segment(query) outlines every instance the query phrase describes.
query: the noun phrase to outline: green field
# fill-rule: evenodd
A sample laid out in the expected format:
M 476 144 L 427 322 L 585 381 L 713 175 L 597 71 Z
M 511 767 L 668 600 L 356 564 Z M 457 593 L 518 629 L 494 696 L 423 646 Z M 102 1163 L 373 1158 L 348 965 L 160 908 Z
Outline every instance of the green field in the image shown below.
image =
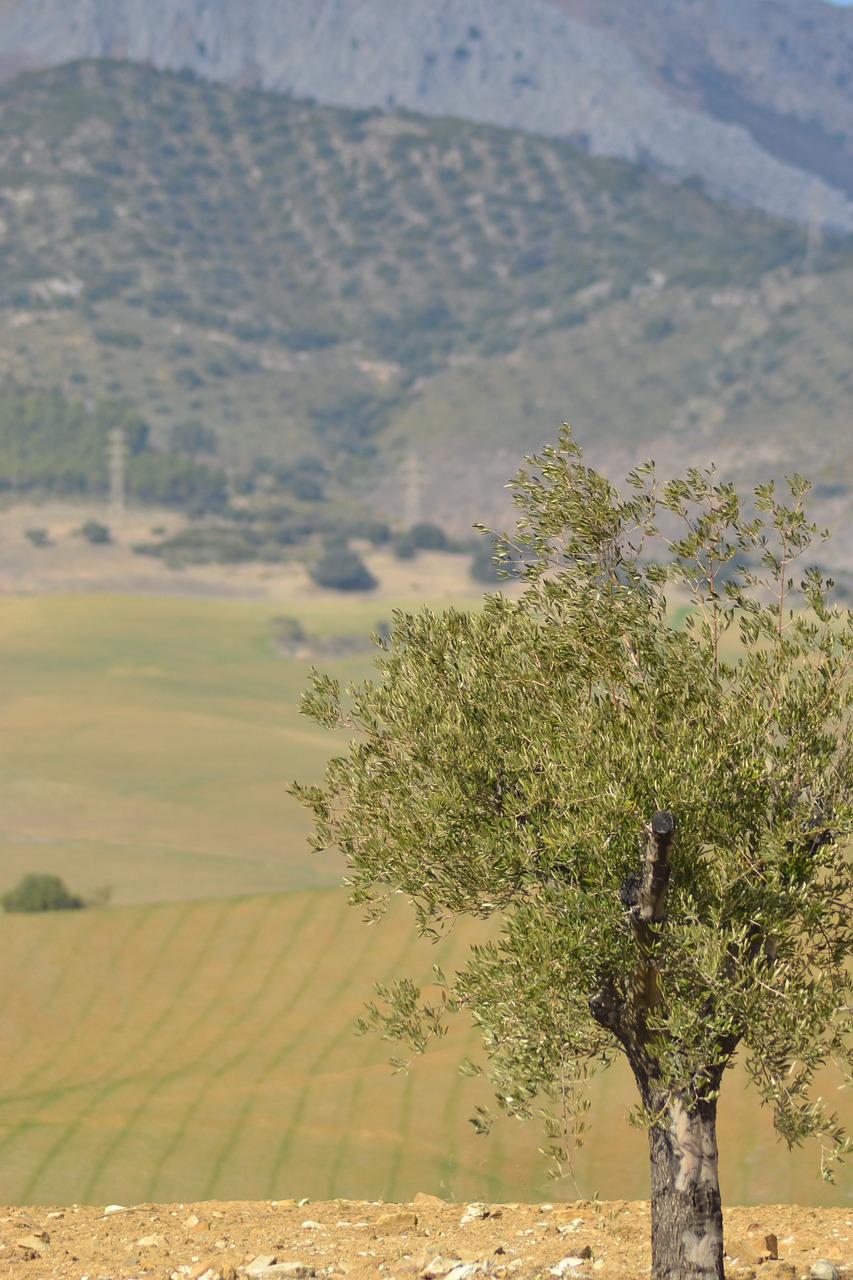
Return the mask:
M 485 1098 L 482 1084 L 459 1076 L 457 1063 L 474 1045 L 462 1026 L 407 1076 L 389 1074 L 386 1044 L 354 1036 L 353 1023 L 373 984 L 403 973 L 426 977 L 435 961 L 449 968 L 471 935 L 464 927 L 434 948 L 415 942 L 404 903 L 371 929 L 345 903 L 336 863 L 305 851 L 305 822 L 284 792 L 289 779 L 317 774 L 330 744 L 294 711 L 309 662 L 277 657 L 269 635 L 275 605 L 83 596 L 4 600 L 0 606 L 3 852 L 1 889 L 27 871 L 58 871 L 76 893 L 112 883 L 115 904 L 108 909 L 40 916 L 0 916 L 0 1203 L 112 1202 L 301 1196 L 406 1198 L 421 1189 L 456 1198 L 517 1199 L 572 1198 L 574 1186 L 547 1182 L 537 1127 L 500 1123 L 488 1139 L 477 1138 L 466 1120 Z M 814 1152 L 790 1158 L 773 1141 L 768 1120 L 735 1076 L 729 1079 L 721 1126 L 723 1194 L 729 1202 L 840 1203 L 850 1198 L 849 1174 L 833 1190 L 816 1181 Z M 646 1195 L 645 1137 L 623 1122 L 630 1092 L 624 1075 L 614 1071 L 597 1082 L 588 1145 L 576 1162 L 583 1195 Z M 308 631 L 350 633 L 373 624 L 381 604 L 316 601 L 298 609 Z M 366 657 L 318 661 L 326 668 L 366 669 Z
M 319 729 L 297 712 L 298 696 L 307 683 L 310 660 L 283 659 L 274 652 L 271 618 L 292 611 L 281 606 L 139 597 L 73 596 L 6 599 L 0 606 L 0 832 L 2 892 L 28 870 L 56 872 L 83 895 L 107 883 L 117 904 L 275 891 L 337 883 L 340 869 L 333 859 L 318 860 L 305 845 L 308 824 L 301 808 L 285 793 L 293 778 L 318 775 L 330 746 Z M 309 632 L 364 634 L 391 611 L 379 602 L 353 603 L 343 613 L 339 603 L 318 601 L 300 608 L 300 618 Z M 368 643 L 363 658 L 317 659 L 332 672 L 359 675 L 372 662 Z

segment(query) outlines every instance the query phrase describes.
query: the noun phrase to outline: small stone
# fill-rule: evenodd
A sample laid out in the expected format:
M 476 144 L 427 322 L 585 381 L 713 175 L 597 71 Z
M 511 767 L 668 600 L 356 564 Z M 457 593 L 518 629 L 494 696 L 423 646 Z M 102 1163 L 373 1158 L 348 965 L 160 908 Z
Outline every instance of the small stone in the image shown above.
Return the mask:
M 418 1192 L 413 1199 L 412 1204 L 417 1207 L 427 1207 L 442 1208 L 446 1207 L 446 1202 L 434 1195 L 422 1192 Z
M 105 1207 L 104 1212 L 105 1216 L 121 1212 L 125 1212 L 127 1211 L 125 1206 L 116 1204 L 112 1204 Z
M 778 1240 L 776 1234 L 767 1230 L 765 1226 L 754 1222 L 747 1229 L 747 1246 L 742 1255 L 746 1261 L 760 1263 L 778 1259 Z
M 436 1280 L 447 1275 L 461 1264 L 462 1259 L 454 1258 L 439 1254 L 426 1265 L 420 1273 L 424 1280 Z
M 833 1263 L 825 1259 L 818 1259 L 811 1265 L 810 1274 L 813 1280 L 840 1280 L 840 1273 Z
M 472 1280 L 472 1277 L 485 1272 L 487 1264 L 478 1261 L 465 1264 L 461 1264 L 448 1273 L 446 1280 Z
M 216 1280 L 217 1276 L 221 1279 L 221 1270 L 218 1260 L 208 1258 L 198 1264 L 188 1272 L 188 1280 Z
M 726 1244 L 726 1253 L 729 1258 L 736 1259 L 742 1263 L 754 1266 L 778 1259 L 778 1246 L 776 1236 L 771 1233 L 767 1233 L 763 1228 L 754 1228 L 749 1230 L 746 1238 L 736 1238 Z
M 275 1255 L 259 1255 L 242 1269 L 248 1276 L 254 1276 L 267 1269 L 276 1263 L 277 1259 Z
M 324 1230 L 323 1224 L 315 1220 L 309 1220 L 303 1221 L 301 1225 L 303 1229 L 310 1230 Z
M 137 1241 L 137 1247 L 144 1248 L 165 1248 L 167 1244 L 165 1237 L 161 1234 L 151 1234 L 142 1238 Z
M 31 1234 L 21 1237 L 15 1241 L 15 1245 L 21 1249 L 34 1251 L 38 1253 L 44 1252 L 50 1246 L 50 1238 L 48 1233 L 35 1231 Z
M 571 1276 L 573 1272 L 582 1265 L 584 1259 L 581 1256 L 575 1255 L 563 1257 L 555 1266 L 549 1268 L 550 1274 L 559 1277 Z
M 418 1225 L 418 1217 L 416 1213 L 410 1211 L 403 1210 L 381 1214 L 374 1224 L 377 1230 L 384 1234 L 396 1234 L 416 1229 Z
M 461 1220 L 461 1225 L 465 1225 L 473 1221 L 486 1219 L 490 1217 L 491 1211 L 487 1204 L 480 1202 L 473 1202 L 468 1205 L 464 1211 Z

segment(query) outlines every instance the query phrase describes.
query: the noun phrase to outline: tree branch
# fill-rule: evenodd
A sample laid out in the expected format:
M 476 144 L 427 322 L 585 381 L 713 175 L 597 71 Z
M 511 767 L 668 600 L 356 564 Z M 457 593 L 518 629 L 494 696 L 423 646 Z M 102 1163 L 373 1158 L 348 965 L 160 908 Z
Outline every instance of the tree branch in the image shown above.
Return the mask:
M 657 971 L 652 954 L 655 935 L 653 926 L 664 920 L 665 898 L 670 875 L 669 857 L 674 837 L 674 819 L 669 811 L 657 811 L 646 825 L 647 847 L 640 875 L 628 876 L 619 891 L 620 899 L 628 909 L 628 918 L 642 957 L 630 977 L 627 998 L 621 994 L 612 978 L 605 980 L 600 990 L 590 997 L 588 1006 L 592 1017 L 621 1042 L 634 1066 L 639 1066 L 644 1059 L 646 1014 L 655 1008 L 658 998 Z
M 653 927 L 664 919 L 666 891 L 670 876 L 669 857 L 674 837 L 674 819 L 670 811 L 656 811 L 646 826 L 647 846 L 635 905 L 631 908 L 629 920 L 642 957 L 632 977 L 631 990 L 633 1006 L 643 1022 L 645 1013 L 655 1008 L 659 999 L 657 968 L 652 955 L 655 935 Z
M 648 925 L 662 921 L 664 917 L 665 894 L 670 875 L 669 857 L 674 835 L 674 820 L 670 811 L 657 811 L 646 826 L 648 841 L 643 867 L 643 875 L 638 890 L 637 904 L 631 912 L 632 925 Z

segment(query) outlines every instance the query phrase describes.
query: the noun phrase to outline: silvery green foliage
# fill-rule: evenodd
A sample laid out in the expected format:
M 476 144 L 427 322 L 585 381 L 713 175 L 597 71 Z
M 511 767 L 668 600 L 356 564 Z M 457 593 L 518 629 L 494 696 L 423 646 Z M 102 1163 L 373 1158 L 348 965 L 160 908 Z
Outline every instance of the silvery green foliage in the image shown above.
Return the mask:
M 316 815 L 316 847 L 339 846 L 347 859 L 352 902 L 377 915 L 397 890 L 411 899 L 420 931 L 429 933 L 464 915 L 494 919 L 493 942 L 473 948 L 464 969 L 438 981 L 429 1000 L 407 980 L 381 992 L 366 1021 L 419 1053 L 451 1012 L 466 1011 L 479 1029 L 499 1106 L 527 1117 L 550 1097 L 546 1123 L 554 1155 L 566 1150 L 583 1129 L 584 1080 L 625 1048 L 589 1012 L 596 995 L 623 999 L 642 965 L 655 971 L 658 995 L 645 1012 L 644 1036 L 663 1088 L 698 1098 L 716 1093 L 722 1067 L 737 1051 L 788 1144 L 819 1136 L 825 1177 L 845 1142 L 835 1120 L 808 1092 L 816 1070 L 832 1059 L 849 1075 L 851 1065 L 849 957 L 853 948 L 849 843 L 853 820 L 853 761 L 849 727 L 853 624 L 827 601 L 831 584 L 801 560 L 823 536 L 804 514 L 807 483 L 795 475 L 781 498 L 771 483 L 756 490 L 748 506 L 711 471 L 660 484 L 650 463 L 629 475 L 625 495 L 585 464 L 568 430 L 515 478 L 518 531 L 497 541 L 497 556 L 523 564 L 521 593 L 490 594 L 479 612 L 397 614 L 391 639 L 380 644 L 377 680 L 342 694 L 334 681 L 316 673 L 303 710 L 321 723 L 354 734 L 346 751 L 330 761 L 324 786 L 294 788 Z M 661 809 L 673 813 L 676 825 L 665 917 L 643 955 L 626 901 L 643 856 L 645 823 Z M 690 606 L 685 624 L 673 625 L 677 602 Z

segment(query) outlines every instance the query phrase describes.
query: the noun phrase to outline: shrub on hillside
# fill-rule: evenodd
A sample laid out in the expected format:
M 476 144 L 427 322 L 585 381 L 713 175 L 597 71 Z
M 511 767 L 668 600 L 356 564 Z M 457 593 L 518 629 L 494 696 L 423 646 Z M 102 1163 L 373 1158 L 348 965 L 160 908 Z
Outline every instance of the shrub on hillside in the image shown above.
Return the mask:
M 431 550 L 450 550 L 450 542 L 444 530 L 436 524 L 431 522 L 418 522 L 413 525 L 409 531 L 416 547 L 420 549 Z
M 22 878 L 18 885 L 0 898 L 4 911 L 11 913 L 53 911 L 79 909 L 84 906 L 83 899 L 71 894 L 59 876 L 47 874 L 28 874 Z
M 217 450 L 217 440 L 216 433 L 197 419 L 192 419 L 175 424 L 170 431 L 169 438 L 170 445 L 173 452 L 191 457 L 200 454 L 215 454 Z
M 478 582 L 493 584 L 500 580 L 499 566 L 495 559 L 494 547 L 492 542 L 483 542 L 477 546 L 473 554 L 470 566 L 471 577 Z
M 392 540 L 392 547 L 395 555 L 398 559 L 405 560 L 414 559 L 417 549 L 417 544 L 413 536 L 412 531 L 405 531 L 395 535 Z
M 103 494 L 108 488 L 108 444 L 111 431 L 119 427 L 131 456 L 140 453 L 147 446 L 148 426 L 132 406 L 113 400 L 100 401 L 91 413 L 82 402 L 66 400 L 60 391 L 29 391 L 5 383 L 0 390 L 0 471 L 2 487 L 17 492 L 46 491 L 61 495 L 80 493 Z
M 160 453 L 149 451 L 132 458 L 128 467 L 127 484 L 129 495 L 144 503 L 182 508 L 194 513 L 222 510 L 227 504 L 227 490 L 225 478 L 222 473 L 192 459 L 172 453 Z
M 147 555 L 161 558 L 174 567 L 190 564 L 233 564 L 246 562 L 262 558 L 269 559 L 269 549 L 262 546 L 261 540 L 252 529 L 219 526 L 215 527 L 194 527 L 182 530 L 171 537 L 160 542 L 135 544 L 133 549 L 136 554 Z
M 80 528 L 79 532 L 91 545 L 104 545 L 108 544 L 112 541 L 111 534 L 109 527 L 96 520 L 89 520 Z
M 309 571 L 312 579 L 319 586 L 342 591 L 364 591 L 374 589 L 378 584 L 377 580 L 371 573 L 359 555 L 344 542 L 334 542 L 327 545 L 323 554 Z

